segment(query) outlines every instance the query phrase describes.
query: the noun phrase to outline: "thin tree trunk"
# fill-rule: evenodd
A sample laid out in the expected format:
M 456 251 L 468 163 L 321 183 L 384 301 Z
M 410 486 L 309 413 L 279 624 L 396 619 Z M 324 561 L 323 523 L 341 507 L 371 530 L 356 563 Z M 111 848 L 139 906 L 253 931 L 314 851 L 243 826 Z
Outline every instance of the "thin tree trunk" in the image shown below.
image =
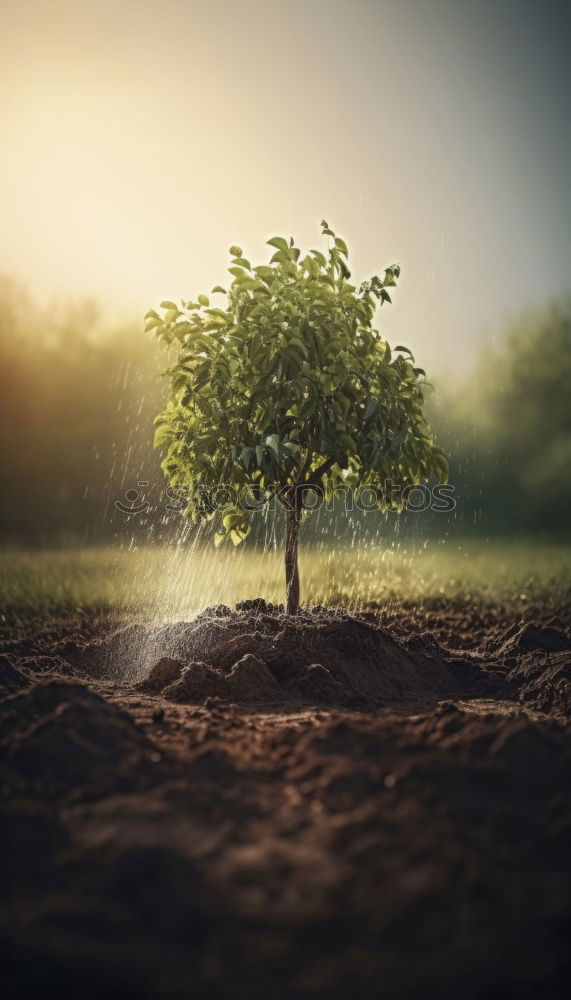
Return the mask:
M 299 611 L 300 593 L 300 583 L 298 565 L 298 553 L 300 510 L 296 499 L 293 499 L 293 509 L 286 509 L 286 534 L 285 557 L 286 597 L 286 610 L 288 614 L 295 614 Z

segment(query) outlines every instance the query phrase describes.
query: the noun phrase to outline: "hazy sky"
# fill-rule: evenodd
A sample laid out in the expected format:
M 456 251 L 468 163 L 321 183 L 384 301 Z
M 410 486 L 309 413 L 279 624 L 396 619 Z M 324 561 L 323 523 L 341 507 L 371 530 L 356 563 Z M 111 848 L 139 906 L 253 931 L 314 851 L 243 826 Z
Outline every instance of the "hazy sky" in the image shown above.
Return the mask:
M 507 316 L 571 290 L 570 16 L 564 3 L 543 0 L 286 0 L 0 0 L 3 39 L 0 66 L 0 269 L 27 283 L 40 299 L 91 292 L 119 313 L 142 311 L 164 298 L 189 297 L 222 281 L 228 245 L 236 242 L 258 263 L 269 235 L 292 234 L 301 245 L 317 245 L 322 216 L 349 242 L 356 278 L 399 260 L 404 274 L 392 307 L 378 321 L 390 337 L 414 345 L 420 360 L 443 367 L 467 364 L 484 333 L 496 331 Z

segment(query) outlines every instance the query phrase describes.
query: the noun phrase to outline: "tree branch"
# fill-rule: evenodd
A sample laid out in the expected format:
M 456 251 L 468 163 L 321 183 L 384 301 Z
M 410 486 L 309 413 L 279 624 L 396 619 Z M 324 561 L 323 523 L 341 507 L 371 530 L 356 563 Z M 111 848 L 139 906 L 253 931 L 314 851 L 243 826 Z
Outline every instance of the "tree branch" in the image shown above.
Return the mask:
M 303 481 L 310 467 L 313 456 L 311 449 L 308 447 L 306 458 L 300 473 L 299 477 L 299 481 Z

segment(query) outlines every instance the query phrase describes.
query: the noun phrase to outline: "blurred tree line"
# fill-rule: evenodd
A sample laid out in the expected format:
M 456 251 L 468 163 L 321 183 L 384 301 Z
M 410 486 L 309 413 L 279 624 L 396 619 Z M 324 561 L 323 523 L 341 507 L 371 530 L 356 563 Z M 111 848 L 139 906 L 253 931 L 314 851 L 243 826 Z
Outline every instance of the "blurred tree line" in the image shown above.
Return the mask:
M 2 543 L 57 544 L 137 539 L 162 541 L 180 530 L 179 516 L 165 512 L 166 497 L 159 456 L 152 448 L 153 420 L 163 404 L 167 386 L 157 376 L 167 363 L 164 353 L 135 325 L 106 329 L 96 302 L 84 301 L 43 309 L 12 281 L 0 278 L 0 434 L 2 447 L 1 534 Z M 514 324 L 496 348 L 487 347 L 471 376 L 455 381 L 433 379 L 436 389 L 429 401 L 431 421 L 440 443 L 451 456 L 450 482 L 455 486 L 458 506 L 452 515 L 408 515 L 405 524 L 422 517 L 426 531 L 488 534 L 524 531 L 564 531 L 568 527 L 571 474 L 571 303 L 566 302 Z M 347 537 L 362 525 L 367 534 L 379 530 L 372 513 L 335 524 L 336 535 Z M 331 529 L 329 518 L 322 514 L 308 521 L 309 534 L 323 539 Z M 115 508 L 115 500 L 130 508 L 144 504 L 144 511 L 130 515 Z
M 440 386 L 431 399 L 431 423 L 443 446 L 451 456 L 450 480 L 456 487 L 458 495 L 457 526 L 467 532 L 472 525 L 477 532 L 522 531 L 564 533 L 570 526 L 571 490 L 571 301 L 565 301 L 514 322 L 495 345 L 487 344 L 473 373 L 446 390 Z
M 150 445 L 153 434 L 152 420 L 165 395 L 156 375 L 165 361 L 149 338 L 133 325 L 112 330 L 103 328 L 98 304 L 87 300 L 46 309 L 38 307 L 25 291 L 9 280 L 0 278 L 0 432 L 2 449 L 1 530 L 3 541 L 39 543 L 95 542 L 123 532 L 126 519 L 113 504 L 141 479 L 160 484 L 160 458 Z M 141 518 L 131 518 L 131 527 L 141 529 Z

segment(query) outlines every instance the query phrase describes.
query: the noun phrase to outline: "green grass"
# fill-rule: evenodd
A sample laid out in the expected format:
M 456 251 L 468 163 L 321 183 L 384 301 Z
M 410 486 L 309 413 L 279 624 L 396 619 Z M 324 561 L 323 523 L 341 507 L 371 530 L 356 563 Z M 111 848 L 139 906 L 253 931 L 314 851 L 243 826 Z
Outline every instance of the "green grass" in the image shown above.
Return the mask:
M 239 600 L 259 596 L 274 601 L 283 601 L 282 553 L 278 551 L 262 552 L 252 549 L 176 548 L 158 547 L 145 549 L 89 548 L 53 551 L 4 550 L 0 572 L 0 604 L 5 617 L 67 614 L 78 610 L 145 616 L 159 620 L 184 617 L 215 603 L 235 604 Z M 351 607 L 396 601 L 432 602 L 445 598 L 454 603 L 548 603 L 555 608 L 569 600 L 571 586 L 571 546 L 551 545 L 529 540 L 504 543 L 453 542 L 402 546 L 398 548 L 324 549 L 304 550 L 300 560 L 304 603 L 322 603 Z

